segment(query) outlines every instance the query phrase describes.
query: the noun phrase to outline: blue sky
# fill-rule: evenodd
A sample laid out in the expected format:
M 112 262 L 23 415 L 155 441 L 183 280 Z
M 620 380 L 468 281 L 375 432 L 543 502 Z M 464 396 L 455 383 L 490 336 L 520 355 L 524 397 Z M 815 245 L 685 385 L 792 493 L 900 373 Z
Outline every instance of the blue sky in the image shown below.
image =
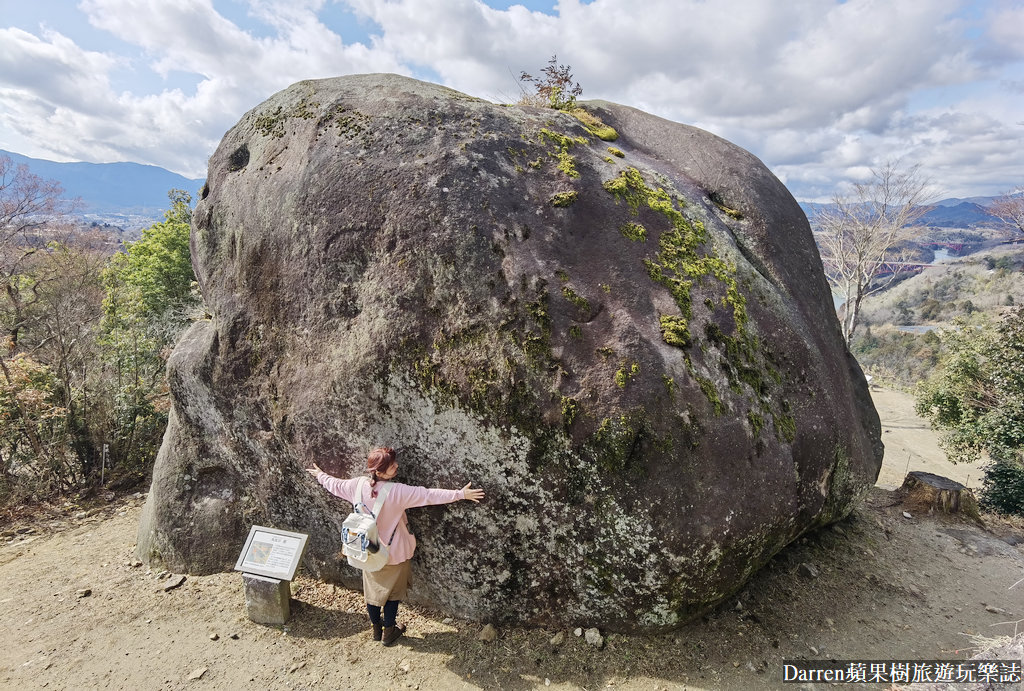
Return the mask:
M 1024 2 L 1004 0 L 784 0 L 552 0 L 503 1 L 457 0 L 57 0 L 43 2 L 0 0 L 0 148 L 51 160 L 128 161 L 154 164 L 198 178 L 222 135 L 247 110 L 296 80 L 365 72 L 396 72 L 433 81 L 497 102 L 515 101 L 520 91 L 513 74 L 539 70 L 552 54 L 571 66 L 587 98 L 606 98 L 712 131 L 756 153 L 803 200 L 824 200 L 891 158 L 922 166 L 941 196 L 994 195 L 1024 182 Z

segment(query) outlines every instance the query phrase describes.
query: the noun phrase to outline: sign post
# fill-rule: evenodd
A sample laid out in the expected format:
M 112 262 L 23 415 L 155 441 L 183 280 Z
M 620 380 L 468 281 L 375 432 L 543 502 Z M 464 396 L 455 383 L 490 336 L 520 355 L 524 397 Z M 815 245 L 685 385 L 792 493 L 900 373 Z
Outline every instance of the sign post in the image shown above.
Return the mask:
M 247 612 L 252 621 L 265 624 L 283 624 L 288 620 L 290 613 L 290 584 L 304 552 L 308 535 L 254 525 L 251 528 L 234 570 L 242 571 Z

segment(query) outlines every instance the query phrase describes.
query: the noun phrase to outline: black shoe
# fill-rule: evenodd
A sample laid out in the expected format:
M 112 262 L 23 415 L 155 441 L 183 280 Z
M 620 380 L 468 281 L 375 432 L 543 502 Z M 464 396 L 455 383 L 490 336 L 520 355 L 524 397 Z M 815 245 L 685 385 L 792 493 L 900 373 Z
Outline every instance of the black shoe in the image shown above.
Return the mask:
M 384 627 L 382 634 L 382 644 L 385 646 L 391 646 L 403 635 L 406 630 L 406 625 L 395 625 L 397 626 Z
M 381 623 L 372 623 L 372 632 L 374 641 L 381 641 L 382 639 L 383 628 Z

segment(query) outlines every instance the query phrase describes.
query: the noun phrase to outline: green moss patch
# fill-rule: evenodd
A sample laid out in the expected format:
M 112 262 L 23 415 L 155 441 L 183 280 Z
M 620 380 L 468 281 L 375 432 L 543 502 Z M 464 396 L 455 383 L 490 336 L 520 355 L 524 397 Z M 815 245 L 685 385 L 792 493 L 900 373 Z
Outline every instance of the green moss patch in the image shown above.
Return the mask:
M 639 363 L 623 361 L 620 367 L 617 371 L 614 378 L 616 385 L 620 388 L 625 388 L 628 383 L 638 374 L 640 370 Z
M 326 120 L 333 123 L 336 133 L 340 136 L 348 138 L 354 138 L 367 133 L 370 125 L 370 117 L 358 111 L 348 109 L 339 105 L 338 104 L 329 114 Z
M 724 300 L 725 304 L 732 307 L 737 328 L 742 329 L 746 321 L 745 298 L 740 292 L 736 277 L 736 265 L 708 252 L 702 254 L 697 251 L 709 238 L 702 222 L 688 220 L 680 211 L 686 204 L 680 199 L 674 198 L 662 188 L 648 186 L 637 169 L 630 167 L 602 185 L 618 199 L 625 201 L 632 215 L 638 215 L 641 208 L 647 208 L 663 216 L 669 223 L 669 228 L 659 236 L 659 251 L 654 259 L 645 260 L 645 265 L 652 279 L 668 288 L 680 309 L 682 316 L 687 320 L 692 319 L 691 290 L 695 282 L 702 282 L 709 276 L 724 284 L 726 294 Z
M 664 342 L 670 345 L 680 348 L 688 348 L 692 343 L 687 320 L 682 318 L 669 315 L 661 315 L 659 319 L 662 335 Z
M 271 112 L 264 112 L 253 120 L 253 128 L 262 135 L 266 137 L 280 138 L 284 136 L 286 123 L 289 118 L 310 119 L 316 117 L 321 103 L 304 98 L 288 110 L 279 105 Z M 328 118 L 332 117 L 329 113 Z
M 543 127 L 540 131 L 540 137 L 542 142 L 546 141 L 555 147 L 548 154 L 557 160 L 556 168 L 571 178 L 580 178 L 575 166 L 575 158 L 568 152 L 574 144 L 586 144 L 590 141 L 585 137 L 573 137 L 555 132 Z
M 717 389 L 711 379 L 698 376 L 696 378 L 701 390 L 712 405 L 715 416 L 723 415 L 727 410 L 726 406 L 719 397 Z
M 581 412 L 581 407 L 579 401 L 572 397 L 562 397 L 561 402 L 561 410 L 563 418 L 563 424 L 567 429 L 572 424 Z
M 579 107 L 572 110 L 568 111 L 581 122 L 587 131 L 594 136 L 604 141 L 614 141 L 618 139 L 618 134 L 616 130 L 602 122 L 598 117 L 582 108 Z
M 643 411 L 631 411 L 618 417 L 604 418 L 590 439 L 589 446 L 599 466 L 606 471 L 613 473 L 620 473 L 630 468 L 634 459 L 640 455 L 643 438 L 649 434 L 649 425 Z
M 616 157 L 620 158 L 624 158 L 625 156 L 624 152 L 617 148 L 610 145 L 607 149 L 609 153 Z
M 526 304 L 526 309 L 539 328 L 539 334 L 531 330 L 525 334 L 522 346 L 528 357 L 535 365 L 547 362 L 551 357 L 550 337 L 551 333 L 551 320 L 548 308 L 549 294 L 543 282 L 538 286 L 536 299 Z
M 589 301 L 575 292 L 570 286 L 566 285 L 562 288 L 563 297 L 584 312 L 589 313 L 590 309 Z
M 265 137 L 282 138 L 285 133 L 284 125 L 287 115 L 284 115 L 282 107 L 278 106 L 273 112 L 262 114 L 255 119 L 253 123 L 254 129 Z
M 623 236 L 633 241 L 645 242 L 647 238 L 647 229 L 642 225 L 635 222 L 627 222 L 620 226 L 620 231 Z
M 753 411 L 748 411 L 747 416 L 755 437 L 759 435 L 765 424 L 764 418 L 759 414 Z
M 786 411 L 774 415 L 773 413 L 772 417 L 776 432 L 780 440 L 791 443 L 795 440 L 796 432 L 796 425 L 795 418 Z
M 709 199 L 724 213 L 728 216 L 736 220 L 743 220 L 744 216 L 739 210 L 727 206 L 718 191 L 714 191 L 709 194 Z
M 571 206 L 578 198 L 578 191 L 570 191 L 566 192 L 557 193 L 551 197 L 550 202 L 555 207 L 563 208 Z

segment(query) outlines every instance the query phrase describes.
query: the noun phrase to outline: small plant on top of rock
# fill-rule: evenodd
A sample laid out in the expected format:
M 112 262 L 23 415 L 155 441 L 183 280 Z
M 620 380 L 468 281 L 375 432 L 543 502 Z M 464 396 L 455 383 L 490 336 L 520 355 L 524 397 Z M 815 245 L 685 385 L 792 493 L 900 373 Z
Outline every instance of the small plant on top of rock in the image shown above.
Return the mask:
M 576 99 L 583 91 L 578 82 L 574 82 L 570 66 L 557 64 L 557 56 L 553 55 L 548 64 L 542 71 L 542 77 L 535 77 L 523 71 L 519 78 L 521 84 L 532 85 L 533 93 L 529 93 L 526 88 L 521 87 L 522 95 L 518 105 L 550 108 L 571 114 L 579 121 L 590 135 L 604 141 L 616 141 L 619 135 L 614 128 L 606 124 L 598 117 L 577 104 Z M 621 152 L 615 155 L 622 156 Z
M 553 55 L 544 69 L 541 77 L 534 77 L 523 70 L 519 78 L 521 83 L 532 85 L 534 89 L 534 94 L 527 93 L 524 88 L 520 104 L 542 107 L 548 107 L 558 110 L 571 110 L 575 108 L 576 102 L 576 97 L 582 93 L 582 88 L 578 83 L 574 83 L 570 65 L 557 65 L 557 56 Z

